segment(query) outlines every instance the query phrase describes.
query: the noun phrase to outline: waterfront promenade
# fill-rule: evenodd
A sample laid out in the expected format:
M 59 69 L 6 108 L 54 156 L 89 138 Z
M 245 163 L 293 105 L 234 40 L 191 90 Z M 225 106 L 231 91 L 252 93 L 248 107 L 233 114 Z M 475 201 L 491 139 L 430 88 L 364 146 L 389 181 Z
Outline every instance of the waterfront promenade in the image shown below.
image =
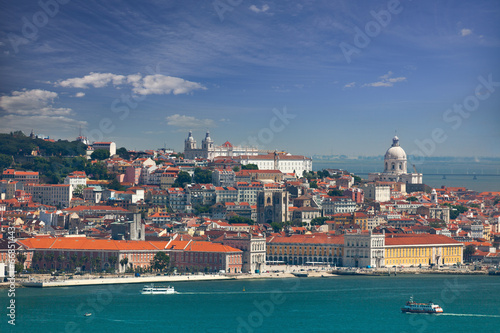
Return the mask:
M 215 274 L 166 275 L 148 275 L 137 277 L 130 275 L 118 275 L 108 276 L 86 275 L 79 278 L 52 277 L 49 275 L 32 275 L 27 278 L 21 279 L 17 279 L 16 284 L 25 287 L 45 288 L 58 287 L 121 284 L 134 284 L 201 281 L 226 280 L 274 279 L 287 278 L 296 278 L 297 274 L 302 275 L 307 274 L 307 278 L 324 278 L 342 275 L 387 276 L 393 276 L 401 274 L 432 274 L 455 275 L 483 275 L 488 274 L 488 269 L 473 270 L 466 266 L 459 268 L 449 268 L 451 267 L 428 269 L 430 268 L 407 268 L 397 267 L 375 269 L 357 268 L 340 268 L 285 265 L 269 265 L 266 270 L 257 274 L 237 274 L 233 275 Z M 8 282 L 4 283 L 0 283 L 0 288 L 7 287 Z

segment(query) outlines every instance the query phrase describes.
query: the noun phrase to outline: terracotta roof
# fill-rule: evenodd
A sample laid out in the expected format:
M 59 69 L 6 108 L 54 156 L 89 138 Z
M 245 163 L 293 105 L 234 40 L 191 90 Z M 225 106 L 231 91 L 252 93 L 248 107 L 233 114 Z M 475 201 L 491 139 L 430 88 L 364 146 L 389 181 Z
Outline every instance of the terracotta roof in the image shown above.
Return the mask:
M 392 235 L 386 235 L 385 240 L 386 246 L 411 245 L 419 245 L 442 244 L 454 244 L 458 245 L 462 243 L 455 240 L 449 237 L 443 235 L 425 234 L 396 234 Z
M 94 250 L 110 250 L 114 251 L 123 250 L 157 250 L 162 249 L 166 246 L 168 242 L 163 242 L 157 241 L 153 242 L 149 241 L 133 241 L 111 240 L 88 238 L 67 238 L 63 237 L 55 238 L 41 238 L 38 237 L 34 238 L 19 240 L 20 243 L 28 248 L 43 249 L 65 249 Z
M 322 233 L 315 233 L 317 234 L 299 235 L 294 235 L 287 237 L 279 237 L 281 236 L 272 237 L 268 242 L 269 246 L 274 243 L 284 243 L 307 244 L 344 244 L 344 235 L 336 235 L 334 236 Z

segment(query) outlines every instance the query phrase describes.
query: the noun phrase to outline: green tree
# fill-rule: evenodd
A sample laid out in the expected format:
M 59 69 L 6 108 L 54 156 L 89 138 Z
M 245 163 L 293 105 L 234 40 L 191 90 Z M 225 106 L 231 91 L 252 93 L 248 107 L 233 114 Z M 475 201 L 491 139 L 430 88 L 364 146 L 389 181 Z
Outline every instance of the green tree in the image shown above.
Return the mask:
M 176 180 L 173 185 L 173 187 L 183 187 L 187 184 L 192 182 L 191 176 L 187 172 L 183 171 L 180 171 Z
M 91 159 L 94 160 L 104 160 L 109 158 L 110 157 L 110 153 L 108 150 L 102 149 L 96 149 L 91 155 Z
M 212 173 L 211 171 L 207 169 L 195 168 L 193 180 L 195 183 L 202 184 L 207 184 L 212 182 Z
M 455 219 L 461 214 L 468 211 L 468 208 L 461 205 L 447 205 L 450 206 L 450 219 Z
M 240 167 L 239 166 L 235 166 L 231 169 L 235 172 L 239 172 L 240 171 Z
M 159 251 L 161 252 L 157 252 L 151 262 L 151 267 L 153 270 L 162 272 L 163 271 L 169 266 L 170 261 L 170 257 L 164 252 Z
M 82 197 L 83 193 L 84 188 L 85 190 L 85 185 L 80 184 L 78 185 L 77 185 L 73 191 L 73 195 L 77 197 Z
M 318 188 L 318 186 L 317 181 L 311 181 L 310 184 L 310 188 Z
M 13 160 L 12 156 L 0 153 L 0 171 L 6 168 L 10 167 L 13 161 Z
M 194 207 L 195 209 L 196 214 L 198 215 L 211 212 L 210 211 L 210 206 L 208 205 L 198 205 Z
M 324 222 L 329 220 L 329 218 L 327 217 L 317 217 L 313 219 L 312 219 L 310 223 L 312 225 L 322 225 L 326 223 Z
M 247 165 L 242 165 L 241 168 L 243 170 L 259 170 L 258 166 L 255 164 L 245 164 Z
M 406 198 L 406 201 L 413 202 L 418 201 L 418 198 L 417 198 L 413 196 Z
M 108 259 L 108 261 L 110 265 L 111 271 L 115 271 L 116 264 L 118 260 L 118 257 L 116 256 L 109 256 Z
M 328 193 L 329 196 L 342 196 L 344 195 L 342 190 L 334 189 L 332 191 L 331 189 Z
M 273 222 L 272 221 L 271 226 L 273 229 L 273 231 L 277 233 L 281 231 L 284 225 L 285 224 L 277 222 Z
M 124 191 L 127 189 L 115 178 L 107 185 L 108 189 L 111 189 L 117 191 Z
M 465 262 L 471 262 L 471 257 L 475 252 L 476 250 L 474 246 L 473 245 L 469 245 L 465 247 L 463 251 L 463 257 Z
M 127 266 L 128 262 L 128 258 L 126 257 L 120 260 L 120 264 L 122 267 L 122 269 Z
M 116 153 L 118 155 L 122 158 L 128 160 L 130 159 L 130 154 L 126 148 L 124 147 L 122 147 L 118 149 L 117 148 Z
M 232 224 L 236 223 L 240 223 L 252 225 L 254 224 L 254 221 L 252 219 L 236 215 L 229 218 L 228 223 Z

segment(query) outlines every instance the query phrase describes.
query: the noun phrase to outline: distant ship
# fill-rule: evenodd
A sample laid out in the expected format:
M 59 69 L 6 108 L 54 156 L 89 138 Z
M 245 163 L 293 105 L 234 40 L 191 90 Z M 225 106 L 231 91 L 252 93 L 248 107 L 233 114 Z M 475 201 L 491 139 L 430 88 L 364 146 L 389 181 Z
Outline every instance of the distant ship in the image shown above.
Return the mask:
M 154 286 L 154 284 L 150 284 L 152 285 L 145 285 L 141 291 L 141 294 L 176 294 L 175 290 L 173 286 Z
M 413 301 L 413 297 L 412 295 L 406 305 L 400 310 L 404 313 L 442 313 L 443 309 L 438 305 L 431 302 L 427 303 L 417 303 Z

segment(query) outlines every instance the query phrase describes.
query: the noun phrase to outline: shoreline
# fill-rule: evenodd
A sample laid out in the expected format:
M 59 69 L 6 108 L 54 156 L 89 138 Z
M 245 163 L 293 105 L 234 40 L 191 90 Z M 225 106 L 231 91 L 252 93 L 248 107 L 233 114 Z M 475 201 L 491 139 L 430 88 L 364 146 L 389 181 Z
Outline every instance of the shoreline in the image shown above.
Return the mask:
M 351 269 L 341 268 L 343 269 L 325 270 L 314 270 L 302 272 L 290 271 L 278 271 L 264 272 L 257 274 L 223 275 L 218 274 L 182 275 L 142 276 L 138 277 L 132 276 L 101 277 L 97 276 L 91 276 L 81 279 L 57 279 L 55 280 L 43 279 L 43 275 L 38 279 L 30 277 L 29 280 L 21 280 L 17 278 L 15 283 L 16 287 L 43 288 L 83 286 L 121 284 L 171 283 L 176 282 L 203 281 L 228 280 L 251 280 L 272 279 L 295 278 L 329 278 L 341 276 L 386 276 L 430 274 L 433 275 L 488 275 L 488 271 L 480 270 L 476 271 L 468 270 L 436 270 L 420 269 L 416 270 L 404 269 L 394 272 L 394 270 Z M 11 282 L 1 282 L 0 289 L 9 288 Z

